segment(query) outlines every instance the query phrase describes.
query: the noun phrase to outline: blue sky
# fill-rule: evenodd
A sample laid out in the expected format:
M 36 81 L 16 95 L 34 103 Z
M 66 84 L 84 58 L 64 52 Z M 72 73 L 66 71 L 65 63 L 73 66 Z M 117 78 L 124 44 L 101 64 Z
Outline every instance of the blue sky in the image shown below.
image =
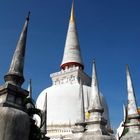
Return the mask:
M 116 129 L 123 117 L 122 104 L 127 102 L 127 97 L 125 66 L 128 63 L 130 68 L 138 104 L 140 105 L 140 90 L 139 86 L 140 80 L 140 7 L 140 0 L 90 0 L 75 0 L 75 11 L 77 27 L 81 49 L 81 51 L 85 66 L 85 72 L 91 76 L 92 61 L 95 57 L 100 89 L 108 103 L 110 114 L 111 124 Z M 31 11 L 31 15 L 28 33 L 27 46 L 24 75 L 26 80 L 23 87 L 27 89 L 29 78 L 32 78 L 34 99 L 36 99 L 40 92 L 45 88 L 51 85 L 50 74 L 60 70 L 59 66 L 60 66 L 63 54 L 64 47 L 68 25 L 72 0 L 19 0 L 0 0 L 0 77 L 0 84 L 4 83 L 3 77 L 8 70 L 11 59 L 26 16 L 29 10 Z

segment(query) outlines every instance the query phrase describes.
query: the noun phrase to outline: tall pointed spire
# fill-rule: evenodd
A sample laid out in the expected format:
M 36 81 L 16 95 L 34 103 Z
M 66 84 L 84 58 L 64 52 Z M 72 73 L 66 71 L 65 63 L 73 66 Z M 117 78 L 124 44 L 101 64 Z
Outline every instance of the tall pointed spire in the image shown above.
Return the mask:
M 61 65 L 61 68 L 64 69 L 75 66 L 78 66 L 83 69 L 84 67 L 81 55 L 79 41 L 78 42 L 78 37 L 76 27 L 76 25 L 74 13 L 74 0 L 72 4 L 71 13 L 70 20 L 68 30 L 65 44 L 65 48 L 63 58 Z
M 138 118 L 140 118 L 139 113 L 138 115 L 138 110 L 136 101 L 134 89 L 130 73 L 128 65 L 127 64 L 126 69 L 127 83 L 128 99 L 128 103 L 127 108 L 128 118 L 130 121 L 129 125 L 128 123 L 129 128 L 129 132 L 131 133 L 135 133 L 140 132 L 140 124 Z
M 28 91 L 22 88 L 21 86 L 24 81 L 23 73 L 24 61 L 25 50 L 26 42 L 27 30 L 29 18 L 29 14 L 28 17 L 27 17 L 19 40 L 13 58 L 8 72 L 7 75 L 6 74 L 4 78 L 6 83 L 1 86 L 0 87 L 0 115 L 0 139 L 11 140 L 28 140 L 29 138 L 30 131 L 31 127 L 31 119 L 28 113 L 27 115 L 27 111 L 28 112 L 25 104 L 25 100 L 28 95 Z
M 43 108 L 43 116 L 42 114 L 43 120 L 43 126 L 41 128 L 42 133 L 45 135 L 47 132 L 47 128 L 46 130 L 47 124 L 47 94 L 45 94 L 45 100 Z
M 88 110 L 90 114 L 89 117 L 86 122 L 87 126 L 86 125 L 87 131 L 86 129 L 86 134 L 83 139 L 88 139 L 88 140 L 92 139 L 96 139 L 96 136 L 101 137 L 104 135 L 106 135 L 105 138 L 108 134 L 109 136 L 109 133 L 106 126 L 107 125 L 107 121 L 104 117 L 103 115 L 104 109 L 101 102 L 99 89 L 98 84 L 96 69 L 96 65 L 94 60 L 93 62 L 92 77 L 91 92 L 89 105 L 89 109 Z M 99 139 L 98 137 L 97 139 Z
M 8 72 L 5 76 L 4 78 L 6 82 L 11 83 L 15 85 L 21 86 L 24 81 L 23 71 L 24 69 L 24 60 L 26 45 L 27 32 L 29 19 L 30 12 L 29 12 L 24 25 L 19 39 L 17 45 L 16 49 L 14 53 L 12 61 Z
M 128 98 L 128 115 L 131 115 L 138 114 L 137 107 L 137 103 L 136 102 L 134 89 L 133 84 L 131 79 L 131 75 L 130 74 L 128 64 L 126 67 L 127 84 Z
M 140 136 L 140 123 L 138 119 L 140 118 L 140 114 L 139 116 L 137 109 L 137 105 L 135 95 L 134 89 L 132 81 L 131 76 L 128 65 L 126 65 L 126 69 L 127 85 L 128 98 L 127 111 L 126 120 L 129 120 L 125 122 L 124 127 L 124 131 L 127 127 L 128 131 L 125 135 L 124 134 L 121 138 L 121 140 L 125 140 L 132 139 L 139 140 Z
M 32 100 L 32 80 L 30 78 L 28 87 L 29 95 L 29 96 Z
M 92 77 L 91 93 L 91 94 L 89 106 L 91 108 L 102 109 L 101 101 L 100 96 L 98 84 L 97 76 L 96 69 L 96 65 L 94 60 L 93 62 Z

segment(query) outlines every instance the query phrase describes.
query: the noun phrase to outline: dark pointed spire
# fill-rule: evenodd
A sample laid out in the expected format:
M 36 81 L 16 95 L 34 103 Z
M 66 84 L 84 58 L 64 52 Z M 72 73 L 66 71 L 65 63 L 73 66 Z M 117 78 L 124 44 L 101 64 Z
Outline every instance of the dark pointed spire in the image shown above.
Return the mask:
M 32 99 L 32 80 L 30 78 L 28 87 L 29 95 L 28 97 Z
M 43 109 L 43 116 L 42 114 L 43 120 L 43 126 L 41 128 L 42 133 L 45 135 L 47 132 L 47 128 L 46 130 L 47 124 L 47 95 L 46 93 L 45 98 Z
M 16 49 L 14 53 L 12 61 L 8 72 L 5 76 L 4 78 L 6 83 L 7 82 L 18 86 L 21 86 L 24 81 L 23 70 L 24 72 L 24 63 L 25 55 L 26 43 L 27 33 L 29 18 L 30 12 L 29 12 L 24 25 L 19 39 L 17 45 Z

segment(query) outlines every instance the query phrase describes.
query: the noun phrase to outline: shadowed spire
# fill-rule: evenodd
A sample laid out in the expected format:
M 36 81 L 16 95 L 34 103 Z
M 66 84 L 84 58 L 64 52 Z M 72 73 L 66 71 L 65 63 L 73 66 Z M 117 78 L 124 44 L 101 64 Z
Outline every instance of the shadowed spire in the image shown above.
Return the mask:
M 42 133 L 45 135 L 47 132 L 47 128 L 46 130 L 47 124 L 47 94 L 45 94 L 45 99 L 43 109 L 43 115 L 42 116 L 43 120 L 43 124 L 41 128 Z
M 81 55 L 79 42 L 77 33 L 75 20 L 74 11 L 74 0 L 72 4 L 71 13 L 70 20 L 68 29 L 67 34 L 65 45 L 65 47 L 62 61 L 61 65 L 61 69 L 64 69 L 75 66 L 81 67 L 83 69 L 84 67 Z
M 81 122 L 85 122 L 85 111 L 84 102 L 84 98 L 83 87 L 82 80 L 80 80 L 79 94 L 80 106 L 81 104 L 80 108 L 81 106 L 80 115 L 80 120 Z
M 24 81 L 23 70 L 24 72 L 24 63 L 25 55 L 26 43 L 27 33 L 29 18 L 30 12 L 29 12 L 24 25 L 19 39 L 17 45 L 16 49 L 14 53 L 10 67 L 8 72 L 5 76 L 4 78 L 6 82 L 19 86 L 21 86 Z
M 127 111 L 127 107 L 123 104 L 123 109 L 124 117 L 123 122 L 126 122 L 127 116 L 128 115 Z
M 29 96 L 32 100 L 32 80 L 30 78 L 28 87 L 29 95 Z
M 128 98 L 128 115 L 131 115 L 138 114 L 137 107 L 137 103 L 136 102 L 134 89 L 131 77 L 128 65 L 126 65 L 126 69 L 127 83 Z
M 98 82 L 96 70 L 96 66 L 95 61 L 93 61 L 92 76 L 91 92 L 91 97 L 89 98 L 91 98 L 90 102 L 90 106 L 89 104 L 90 108 L 101 109 L 102 109 L 101 101 L 100 96 L 98 84 Z

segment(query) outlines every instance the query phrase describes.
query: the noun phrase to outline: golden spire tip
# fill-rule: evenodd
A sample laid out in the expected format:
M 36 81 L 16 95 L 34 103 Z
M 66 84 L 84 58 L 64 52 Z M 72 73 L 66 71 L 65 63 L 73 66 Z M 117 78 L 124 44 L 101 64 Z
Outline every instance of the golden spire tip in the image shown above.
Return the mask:
M 73 0 L 72 4 L 71 13 L 70 22 L 74 22 L 75 21 L 74 14 L 74 0 Z

